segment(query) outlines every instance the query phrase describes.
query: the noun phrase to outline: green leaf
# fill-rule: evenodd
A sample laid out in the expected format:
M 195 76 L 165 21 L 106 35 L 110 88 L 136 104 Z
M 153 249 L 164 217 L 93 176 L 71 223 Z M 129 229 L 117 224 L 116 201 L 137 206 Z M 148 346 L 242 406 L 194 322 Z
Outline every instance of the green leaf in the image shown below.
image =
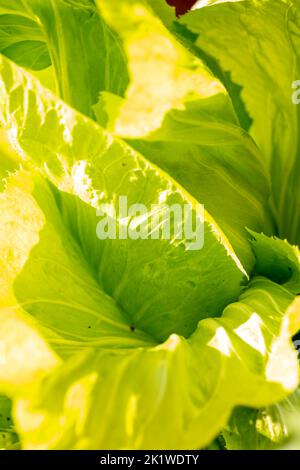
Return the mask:
M 296 450 L 299 445 L 297 441 L 297 434 L 299 431 L 299 419 L 300 391 L 298 387 L 295 393 L 278 404 L 261 409 L 255 409 L 240 407 L 235 409 L 226 427 L 222 432 L 221 437 L 225 442 L 227 450 L 266 450 L 277 449 L 280 447 L 288 448 Z
M 46 1 L 34 1 L 32 8 L 35 15 L 40 19 L 46 34 L 46 39 L 55 69 L 61 97 L 68 103 L 88 116 L 92 116 L 92 107 L 97 101 L 99 92 L 104 90 L 113 92 L 122 95 L 127 88 L 128 80 L 127 69 L 122 49 L 117 36 L 101 19 L 95 9 L 93 2 L 85 2 L 89 8 L 81 2 L 77 5 L 72 3 L 67 3 L 60 0 Z
M 245 226 L 268 234 L 274 231 L 271 218 L 267 208 L 270 189 L 267 173 L 262 163 L 263 157 L 250 137 L 240 128 L 229 99 L 220 85 L 204 70 L 203 66 L 180 46 L 154 16 L 144 1 L 132 2 L 125 0 L 118 1 L 119 13 L 115 15 L 116 5 L 114 1 L 108 2 L 97 0 L 101 13 L 113 28 L 120 34 L 131 72 L 131 82 L 126 99 L 107 93 L 102 93 L 98 103 L 94 108 L 98 122 L 115 134 L 125 139 L 148 159 L 166 171 L 199 201 L 203 202 L 224 232 L 247 271 L 251 272 L 254 262 Z M 160 74 L 155 73 L 159 68 Z
M 113 138 L 96 124 L 69 108 L 41 86 L 37 81 L 3 57 L 1 64 L 1 87 L 5 104 L 2 117 L 3 122 L 25 160 L 39 167 L 59 189 L 77 196 L 93 209 L 90 216 L 91 222 L 88 238 L 93 249 L 87 254 L 94 263 L 103 259 L 101 269 L 97 266 L 99 280 L 103 282 L 107 292 L 115 295 L 118 302 L 126 311 L 130 311 L 135 326 L 143 328 L 163 339 L 172 331 L 189 335 L 195 327 L 199 319 L 211 315 L 218 315 L 227 304 L 236 299 L 241 290 L 241 285 L 245 280 L 245 272 L 229 243 L 209 214 L 200 212 L 197 201 L 187 193 L 169 176 L 150 163 L 124 143 Z M 194 219 L 204 220 L 204 235 L 205 243 L 202 249 L 190 249 L 188 238 L 176 239 L 175 235 L 181 228 L 181 222 L 172 223 L 171 239 L 151 240 L 103 240 L 98 243 L 95 235 L 97 224 L 96 209 L 103 203 L 113 204 L 118 212 L 120 196 L 127 197 L 128 207 L 138 202 L 145 205 L 149 213 L 145 230 L 149 234 L 151 230 L 152 205 L 171 206 L 178 204 L 182 211 L 185 204 L 191 207 Z M 81 207 L 67 200 L 66 205 L 72 212 L 71 220 L 79 220 L 78 234 L 84 236 L 86 232 Z M 142 259 L 145 266 L 141 273 L 137 268 Z M 136 284 L 145 286 L 137 291 Z M 208 296 L 208 289 L 214 294 Z M 85 240 L 79 239 L 82 245 Z
M 17 435 L 15 431 L 11 415 L 11 401 L 6 397 L 0 395 L 0 450 L 16 450 L 19 446 L 19 440 Z
M 111 299 L 104 300 L 101 287 L 94 283 L 80 252 L 61 225 L 53 197 L 45 186 L 46 195 L 40 187 L 33 190 L 28 204 L 32 205 L 37 197 L 36 217 L 28 219 L 26 212 L 34 214 L 32 206 L 18 214 L 19 227 L 13 226 L 16 240 L 20 231 L 32 230 L 25 240 L 35 240 L 35 246 L 25 246 L 28 255 L 25 264 L 16 266 L 19 260 L 10 258 L 9 272 L 14 272 L 13 292 L 25 311 L 16 313 L 21 333 L 24 322 L 23 338 L 27 336 L 31 329 L 38 332 L 61 358 L 59 362 L 44 361 L 32 365 L 26 386 L 26 374 L 20 374 L 20 364 L 9 355 L 6 367 L 0 367 L 0 387 L 9 390 L 9 382 L 15 398 L 15 413 L 24 448 L 36 449 L 163 448 L 195 448 L 207 445 L 225 424 L 233 406 L 242 403 L 251 406 L 263 406 L 281 399 L 298 384 L 298 367 L 296 355 L 289 338 L 299 326 L 299 305 L 293 302 L 294 297 L 283 288 L 263 278 L 256 278 L 242 295 L 239 302 L 228 306 L 221 318 L 203 320 L 188 340 L 173 333 L 163 344 L 151 345 L 151 340 L 139 340 L 142 333 L 129 327 L 126 316 L 109 307 Z M 23 190 L 22 199 L 26 208 L 26 188 L 29 183 L 25 177 L 24 189 L 11 187 L 6 204 L 15 212 L 12 196 L 19 202 L 21 194 L 13 194 L 19 190 Z M 3 332 L 4 317 L 0 322 L 1 339 L 6 345 L 8 329 L 16 334 L 11 322 Z M 28 343 L 19 343 L 20 357 L 25 357 Z M 24 256 L 13 239 L 14 254 L 24 260 Z M 8 223 L 4 241 L 12 239 L 11 228 Z M 7 323 L 9 308 L 3 311 Z M 64 280 L 63 289 L 60 289 L 62 275 Z M 166 424 L 162 430 L 161 419 Z M 236 385 L 232 394 L 232 383 Z
M 287 437 L 284 443 L 282 443 L 281 448 L 283 450 L 300 450 L 300 429 L 299 425 L 300 413 L 300 389 L 298 388 L 294 394 L 289 398 L 284 401 L 280 406 L 283 416 L 285 424 L 287 431 Z
M 211 318 L 201 321 L 188 339 L 173 333 L 165 342 L 158 342 L 134 326 L 130 318 L 131 310 L 124 311 L 105 288 L 113 273 L 108 271 L 101 280 L 97 275 L 99 271 L 92 210 L 70 195 L 61 194 L 39 176 L 31 177 L 25 172 L 10 179 L 6 192 L 0 197 L 1 213 L 6 215 L 0 239 L 0 251 L 3 262 L 0 279 L 6 279 L 1 287 L 0 340 L 4 346 L 6 361 L 0 365 L 0 389 L 14 398 L 14 412 L 23 447 L 28 449 L 171 448 L 179 449 L 204 447 L 224 427 L 233 407 L 241 404 L 260 407 L 280 401 L 298 385 L 298 362 L 290 338 L 300 327 L 300 307 L 293 295 L 282 287 L 264 278 L 254 279 L 237 302 L 227 306 L 221 318 Z M 139 295 L 139 289 L 147 295 L 151 279 L 140 283 L 128 275 L 125 288 L 128 297 Z M 170 303 L 174 294 L 166 291 L 162 273 L 156 265 L 160 286 Z M 121 251 L 117 262 L 109 251 L 109 266 L 119 270 Z M 138 277 L 143 276 L 143 267 L 136 263 Z M 134 282 L 135 292 L 130 292 L 130 282 Z M 79 209 L 75 218 L 74 205 Z M 150 310 L 147 315 L 155 321 Z M 161 419 L 166 424 L 162 430 Z M 180 293 L 175 295 L 178 303 Z
M 207 446 L 224 427 L 235 406 L 265 407 L 282 400 L 298 386 L 299 374 L 297 355 L 290 339 L 300 328 L 300 305 L 292 291 L 264 277 L 255 277 L 246 287 L 247 276 L 234 250 L 211 215 L 201 211 L 197 200 L 166 172 L 96 123 L 67 106 L 29 74 L 6 58 L 0 57 L 0 120 L 29 171 L 21 171 L 8 180 L 5 192 L 0 194 L 0 343 L 3 347 L 4 357 L 0 364 L 0 391 L 13 399 L 13 413 L 23 449 L 150 449 L 198 448 Z M 98 224 L 97 209 L 105 202 L 116 210 L 120 208 L 119 196 L 126 196 L 129 203 L 157 204 L 159 210 L 166 204 L 189 205 L 204 224 L 204 244 L 201 250 L 189 250 L 190 237 L 152 240 L 114 239 L 98 240 L 96 236 Z M 135 214 L 129 222 L 149 233 L 149 222 L 142 226 L 140 218 Z M 124 225 L 124 216 L 114 216 L 118 228 Z M 174 234 L 180 224 L 172 219 Z
M 300 255 L 299 248 L 295 246 L 291 246 L 286 240 L 281 240 L 277 238 L 271 238 L 267 237 L 263 234 L 260 234 L 249 231 L 252 236 L 253 236 L 252 245 L 256 259 L 256 263 L 255 270 L 257 274 L 265 276 L 282 285 L 296 295 L 300 293 Z
M 85 208 L 79 217 L 81 230 L 69 227 L 66 209 L 71 210 L 69 199 L 61 196 L 39 177 L 33 179 L 24 173 L 12 178 L 1 200 L 1 214 L 7 214 L 0 245 L 1 256 L 4 262 L 0 279 L 6 279 L 1 292 L 2 305 L 0 327 L 0 338 L 6 352 L 6 362 L 0 366 L 0 388 L 14 397 L 16 421 L 24 448 L 89 448 L 195 448 L 207 445 L 225 424 L 233 405 L 263 406 L 282 399 L 298 384 L 298 367 L 296 355 L 289 338 L 299 327 L 299 304 L 293 302 L 294 296 L 283 288 L 263 278 L 257 278 L 241 296 L 239 302 L 228 306 L 221 318 L 203 320 L 189 339 L 173 334 L 160 345 L 141 331 L 134 329 L 125 312 L 103 290 L 103 286 L 95 277 L 91 262 L 86 255 L 90 247 L 88 235 L 93 241 L 92 226 Z M 161 418 L 167 424 L 162 431 Z M 138 283 L 134 280 L 136 296 Z M 116 267 L 116 262 L 111 258 L 111 264 Z M 145 294 L 149 284 L 145 283 Z
M 277 405 L 261 409 L 255 409 L 240 407 L 235 409 L 226 428 L 222 432 L 222 436 L 225 441 L 227 450 L 269 450 L 278 448 L 287 438 L 287 432 L 280 409 Z
M 299 151 L 299 106 L 294 105 L 292 100 L 293 90 L 292 85 L 299 77 L 299 27 L 300 9 L 299 2 L 292 0 L 265 0 L 258 2 L 254 0 L 245 0 L 236 2 L 224 2 L 204 8 L 200 8 L 183 16 L 179 21 L 172 21 L 168 15 L 168 24 L 174 33 L 178 37 L 196 54 L 204 60 L 228 89 L 243 127 L 250 131 L 263 153 L 272 177 L 273 193 L 273 207 L 281 238 L 286 238 L 292 243 L 299 243 L 300 226 L 299 207 L 300 166 Z M 149 1 L 160 14 L 159 1 Z M 245 120 L 245 113 L 241 112 L 241 102 L 251 120 Z M 279 50 L 281 60 L 277 60 Z
M 183 110 L 175 109 L 167 113 L 160 128 L 154 132 L 138 140 L 129 140 L 130 144 L 154 163 L 158 165 L 167 172 L 198 200 L 204 203 L 206 208 L 212 215 L 229 240 L 238 256 L 249 273 L 251 272 L 254 264 L 253 253 L 249 244 L 246 228 L 261 227 L 257 230 L 269 234 L 274 230 L 271 217 L 268 209 L 269 187 L 269 180 L 261 161 L 261 154 L 249 136 L 233 123 L 228 122 L 227 116 L 231 116 L 226 104 L 226 100 L 221 93 L 209 98 L 185 101 Z
M 122 115 L 118 123 L 118 134 L 134 137 L 139 137 L 159 128 L 166 113 L 173 108 L 180 106 L 185 97 L 190 94 L 208 97 L 217 92 L 224 91 L 222 86 L 216 82 L 204 68 L 200 61 L 190 54 L 174 40 L 158 19 L 153 14 L 146 2 L 142 0 L 112 0 L 108 2 L 104 0 L 97 0 L 97 5 L 101 16 L 109 26 L 119 37 L 127 60 L 130 82 L 126 94 L 126 99 L 123 103 Z M 101 108 L 106 103 L 100 102 L 97 107 L 99 112 L 106 112 Z
M 2 14 L 0 17 L 0 52 L 13 60 L 20 65 L 35 70 L 40 70 L 46 68 L 51 65 L 51 61 L 43 33 L 37 22 L 22 15 L 12 14 Z
M 59 94 L 65 101 L 87 115 L 93 117 L 92 107 L 97 101 L 99 92 L 105 90 L 122 95 L 126 90 L 128 83 L 127 67 L 121 45 L 118 38 L 99 16 L 92 1 L 80 2 L 66 2 L 62 0 L 40 0 L 26 1 L 14 1 L 8 4 L 4 2 L 0 2 L 0 51 L 20 65 L 33 70 L 41 70 L 53 64 L 55 70 Z

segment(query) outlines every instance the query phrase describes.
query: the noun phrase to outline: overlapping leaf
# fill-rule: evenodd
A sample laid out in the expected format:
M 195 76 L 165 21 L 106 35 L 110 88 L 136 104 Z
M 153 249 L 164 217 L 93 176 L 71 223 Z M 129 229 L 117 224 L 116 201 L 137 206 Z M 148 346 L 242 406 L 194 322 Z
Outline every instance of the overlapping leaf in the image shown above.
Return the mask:
M 266 408 L 258 409 L 245 408 L 241 407 L 235 409 L 226 427 L 222 432 L 220 438 L 225 444 L 226 449 L 231 450 L 266 450 L 283 448 L 296 450 L 299 446 L 297 431 L 298 425 L 297 420 L 299 417 L 300 391 L 298 388 L 294 394 L 278 404 Z
M 205 213 L 205 244 L 201 251 L 187 251 L 184 243 L 175 244 L 167 240 L 97 240 L 95 233 L 97 220 L 95 210 L 99 202 L 116 202 L 118 194 L 127 195 L 130 201 L 191 203 L 196 210 L 195 200 L 167 175 L 123 143 L 115 139 L 90 120 L 72 110 L 39 85 L 37 81 L 3 57 L 1 65 L 2 120 L 22 156 L 51 180 L 51 185 L 39 175 L 21 173 L 12 179 L 1 197 L 1 213 L 5 215 L 1 237 L 1 306 L 0 338 L 5 346 L 7 360 L 0 366 L 0 389 L 14 398 L 16 423 L 25 448 L 180 448 L 205 446 L 226 423 L 233 405 L 263 406 L 283 398 L 298 385 L 298 363 L 289 338 L 299 327 L 299 306 L 292 293 L 268 279 L 256 278 L 235 303 L 229 304 L 238 298 L 244 273 L 234 253 L 211 217 Z M 209 318 L 197 324 L 200 318 L 217 316 L 228 305 L 220 319 Z
M 146 448 L 169 449 L 199 448 L 207 445 L 224 427 L 235 406 L 264 407 L 284 399 L 297 387 L 299 380 L 297 355 L 290 338 L 300 327 L 299 280 L 299 251 L 286 242 L 268 238 L 252 230 L 273 229 L 267 210 L 268 182 L 259 151 L 249 136 L 239 128 L 235 113 L 219 84 L 207 91 L 208 75 L 201 75 L 202 91 L 197 93 L 199 65 L 173 41 L 141 1 L 121 1 L 118 17 L 112 18 L 114 3 L 98 2 L 105 21 L 99 17 L 89 0 L 60 0 L 54 3 L 35 0 L 30 6 L 43 25 L 54 62 L 63 98 L 90 117 L 94 109 L 100 123 L 107 125 L 112 133 L 69 107 L 41 85 L 34 77 L 4 57 L 0 58 L 0 119 L 26 168 L 7 180 L 6 189 L 0 196 L 1 229 L 0 234 L 0 343 L 3 356 L 0 362 L 0 392 L 13 399 L 13 415 L 23 447 L 27 449 L 85 449 Z M 161 209 L 166 205 L 191 206 L 204 225 L 204 243 L 201 250 L 189 250 L 189 237 L 163 239 L 97 239 L 97 210 L 102 203 L 110 204 L 116 211 L 120 208 L 119 196 L 126 196 L 128 205 L 139 203 Z M 153 113 L 145 102 L 146 90 L 155 94 L 148 77 L 138 78 L 147 58 L 137 50 L 137 41 L 144 37 L 150 70 L 165 63 L 166 87 Z M 126 60 L 119 51 L 125 50 L 132 81 L 124 101 L 119 98 L 127 85 L 127 72 L 111 75 L 118 70 L 98 48 L 90 47 L 98 36 L 100 24 L 107 24 L 117 50 L 117 62 L 123 71 Z M 70 46 L 87 59 L 80 71 L 78 83 L 71 83 Z M 12 15 L 28 8 L 27 2 L 0 2 L 0 13 Z M 126 223 L 148 234 L 154 227 L 135 213 Z M 98 32 L 82 44 L 76 30 L 94 32 L 93 24 Z M 102 60 L 102 75 L 93 76 L 97 82 L 90 83 L 88 72 L 96 70 Z M 170 28 L 174 19 L 166 5 L 161 11 Z M 160 42 L 161 38 L 173 54 L 166 62 Z M 250 272 L 256 260 L 256 275 L 247 286 L 246 268 Z M 14 429 L 9 428 L 9 437 L 4 446 L 15 445 Z M 156 53 L 152 54 L 146 24 L 153 26 L 151 38 Z M 124 228 L 124 217 L 113 215 L 117 228 Z M 92 107 L 99 92 L 106 89 L 116 94 L 102 94 L 96 107 Z M 148 125 L 138 125 L 138 119 L 143 113 Z M 185 77 L 182 89 L 174 93 L 181 77 Z M 128 138 L 132 146 L 116 138 L 116 134 Z M 201 212 L 199 204 L 203 201 L 210 212 Z M 10 402 L 3 398 L 3 409 L 9 411 Z M 86 96 L 79 96 L 84 84 L 88 86 Z M 176 233 L 178 223 L 172 218 L 172 230 Z M 103 86 L 103 82 L 117 85 L 117 89 Z M 141 109 L 141 114 L 135 119 L 133 109 Z M 235 101 L 236 114 L 240 117 L 239 102 Z M 254 239 L 251 245 L 246 225 Z
M 33 70 L 41 70 L 53 65 L 55 70 L 57 87 L 61 97 L 68 103 L 89 116 L 93 116 L 92 106 L 97 102 L 99 92 L 105 90 L 123 95 L 129 83 L 124 55 L 117 34 L 113 33 L 97 14 L 93 1 L 79 2 L 66 2 L 62 0 L 37 0 L 31 1 L 13 0 L 0 2 L 0 51 L 20 65 Z
M 269 166 L 273 188 L 273 207 L 277 220 L 280 236 L 287 239 L 292 243 L 299 243 L 299 187 L 300 183 L 299 132 L 299 106 L 295 105 L 292 98 L 295 90 L 294 84 L 300 77 L 299 60 L 299 27 L 300 9 L 299 2 L 291 0 L 241 0 L 233 2 L 222 2 L 203 8 L 208 2 L 199 2 L 196 6 L 196 10 L 185 15 L 178 21 L 171 9 L 163 0 L 149 0 L 148 2 L 177 37 L 197 55 L 201 57 L 228 89 L 242 126 L 250 131 L 256 142 L 260 147 Z
M 130 144 L 171 175 L 197 199 L 203 202 L 227 236 L 246 269 L 251 272 L 254 262 L 245 227 L 266 233 L 272 233 L 272 221 L 267 208 L 270 189 L 267 172 L 262 162 L 263 157 L 252 140 L 239 126 L 228 97 L 218 82 L 207 73 L 202 65 L 181 47 L 153 15 L 145 2 L 124 0 L 107 2 L 98 0 L 99 10 L 111 27 L 118 31 L 128 58 L 132 81 L 125 101 L 109 93 L 103 93 L 95 109 L 98 120 L 118 136 L 128 139 Z M 151 36 L 146 32 L 151 24 Z M 119 14 L 115 15 L 118 2 Z M 160 68 L 160 74 L 155 73 Z M 140 72 L 147 69 L 147 73 Z
M 128 207 L 137 203 L 145 204 L 150 214 L 152 205 L 190 205 L 200 220 L 203 216 L 199 211 L 196 200 L 186 192 L 171 178 L 125 144 L 113 138 L 92 121 L 73 111 L 40 86 L 37 81 L 3 57 L 1 64 L 1 82 L 4 101 L 2 120 L 25 161 L 31 162 L 42 170 L 60 190 L 77 196 L 94 209 L 91 216 L 93 229 L 84 226 L 81 209 L 65 198 L 67 209 L 71 206 L 73 223 L 77 212 L 80 225 L 77 229 L 79 237 L 89 231 L 88 236 L 92 249 L 87 255 L 95 261 L 104 258 L 103 265 L 98 275 L 109 293 L 116 292 L 119 303 L 140 323 L 163 337 L 176 322 L 180 332 L 184 334 L 191 332 L 199 319 L 212 311 L 216 316 L 227 303 L 238 297 L 245 274 L 243 268 L 226 238 L 208 213 L 204 214 L 204 230 L 205 244 L 201 250 L 188 250 L 189 239 L 176 240 L 177 228 L 173 230 L 171 238 L 158 244 L 156 240 L 105 240 L 97 245 L 96 230 L 97 225 L 96 210 L 100 204 L 111 203 L 118 209 L 120 196 L 127 197 Z M 136 284 L 147 285 L 147 290 L 136 290 Z M 212 289 L 216 295 L 207 296 L 207 289 Z M 141 263 L 146 266 L 142 271 L 137 268 Z
M 78 232 L 70 229 L 54 191 L 39 177 L 31 178 L 26 172 L 11 180 L 6 191 L 1 197 L 1 211 L 7 215 L 1 240 L 2 271 L 1 278 L 6 280 L 2 287 L 0 338 L 6 352 L 6 361 L 0 365 L 0 389 L 14 397 L 16 422 L 25 448 L 75 449 L 122 448 L 195 448 L 206 445 L 225 424 L 234 405 L 263 406 L 282 399 L 294 389 L 298 382 L 298 365 L 296 355 L 289 338 L 299 328 L 299 302 L 284 288 L 264 278 L 255 278 L 237 302 L 227 306 L 221 318 L 202 320 L 189 339 L 172 333 L 165 342 L 158 342 L 152 337 L 133 327 L 128 316 L 104 289 L 83 252 L 89 248 L 89 241 L 81 232 L 81 244 L 76 239 Z M 146 293 L 148 284 L 134 284 L 140 288 Z M 93 228 L 88 216 L 83 226 Z

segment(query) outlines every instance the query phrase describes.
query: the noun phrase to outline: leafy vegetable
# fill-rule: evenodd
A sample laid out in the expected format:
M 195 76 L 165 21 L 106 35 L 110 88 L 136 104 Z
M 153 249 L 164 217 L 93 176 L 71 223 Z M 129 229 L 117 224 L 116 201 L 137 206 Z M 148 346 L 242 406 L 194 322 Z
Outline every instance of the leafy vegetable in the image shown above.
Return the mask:
M 171 8 L 166 15 L 164 0 L 149 0 L 149 2 L 167 23 L 172 31 L 198 56 L 202 58 L 227 88 L 230 95 L 242 127 L 250 131 L 263 153 L 272 177 L 273 195 L 272 203 L 278 226 L 279 236 L 288 238 L 291 243 L 299 243 L 299 189 L 300 181 L 298 129 L 299 125 L 299 106 L 295 106 L 292 100 L 292 85 L 300 76 L 299 63 L 299 18 L 300 8 L 298 2 L 291 0 L 240 0 L 233 2 L 224 2 L 204 8 L 195 5 L 196 10 L 185 15 L 178 21 L 173 21 Z
M 129 205 L 137 200 L 141 203 L 155 204 L 191 204 L 197 212 L 196 201 L 181 188 L 169 177 L 123 143 L 113 139 L 97 125 L 73 111 L 49 93 L 45 92 L 37 82 L 8 61 L 2 58 L 2 85 L 7 102 L 3 114 L 3 123 L 8 126 L 8 132 L 13 132 L 24 158 L 43 168 L 45 173 L 60 190 L 79 196 L 83 201 L 96 209 L 98 204 L 118 201 L 118 196 L 127 196 Z M 159 331 L 162 338 L 173 329 L 174 315 L 181 324 L 177 331 L 184 334 L 190 334 L 199 319 L 211 311 L 215 311 L 214 315 L 219 314 L 224 306 L 238 296 L 245 273 L 239 261 L 222 233 L 209 214 L 205 215 L 205 245 L 202 250 L 186 252 L 184 243 L 174 243 L 175 240 L 162 240 L 158 247 L 157 240 L 147 240 L 143 243 L 135 243 L 131 240 L 108 240 L 97 246 L 96 231 L 96 211 L 92 211 L 91 228 L 86 228 L 96 245 L 89 256 L 95 259 L 99 250 L 98 259 L 109 249 L 109 264 L 101 268 L 101 276 L 110 294 L 120 283 L 118 300 L 122 305 L 122 295 L 126 304 L 125 310 L 144 318 L 152 332 Z M 215 253 L 209 256 L 209 262 L 215 264 L 216 271 L 208 269 L 204 261 L 211 250 Z M 134 269 L 141 258 L 149 266 L 141 272 Z M 213 289 L 215 295 L 207 298 L 205 288 Z M 144 287 L 139 294 L 135 291 L 138 280 Z M 124 283 L 127 279 L 132 285 L 132 296 Z M 180 282 L 182 301 L 175 294 Z M 160 318 L 162 314 L 164 319 L 155 326 L 155 317 Z M 166 273 L 164 277 L 155 275 L 155 270 Z M 48 142 L 49 132 L 52 136 L 51 147 Z M 13 89 L 18 89 L 18 97 L 13 94 Z M 117 273 L 113 267 L 115 261 L 118 266 Z M 77 219 L 82 220 L 80 212 Z M 28 103 L 31 108 L 28 114 Z M 158 286 L 161 294 L 157 292 Z M 164 253 L 163 257 L 157 256 Z
M 153 92 L 157 92 L 158 83 L 146 82 L 144 87 L 136 92 L 137 85 L 130 89 L 128 100 L 122 100 L 111 94 L 104 93 L 95 111 L 98 121 L 109 126 L 110 130 L 120 137 L 124 138 L 151 161 L 161 167 L 179 182 L 198 200 L 203 202 L 229 239 L 245 268 L 249 271 L 253 268 L 254 260 L 245 227 L 250 227 L 255 230 L 271 234 L 273 222 L 267 207 L 270 188 L 267 172 L 261 162 L 262 156 L 251 138 L 239 128 L 230 102 L 220 86 L 212 85 L 211 78 L 203 73 L 198 67 L 196 76 L 203 75 L 202 83 L 195 80 L 194 73 L 187 75 L 177 65 L 179 76 L 189 87 L 181 99 L 178 95 L 176 101 L 169 102 L 167 94 L 161 97 L 156 119 L 144 115 L 143 104 Z M 153 70 L 161 64 L 156 46 L 149 59 L 149 51 L 142 61 L 140 54 L 137 60 L 134 52 L 150 21 L 152 26 L 152 37 L 148 39 L 151 46 L 157 41 L 157 47 L 170 41 L 168 34 L 155 20 L 147 8 L 143 7 L 144 16 L 135 13 L 135 7 L 130 1 L 124 1 L 124 18 L 120 15 L 116 18 L 113 13 L 117 6 L 117 1 L 113 0 L 109 3 L 99 0 L 101 12 L 106 15 L 111 27 L 117 27 L 128 55 L 128 61 L 133 70 L 146 65 Z M 174 56 L 184 56 L 185 63 L 196 66 L 189 55 L 183 55 L 181 48 L 171 43 Z M 125 11 L 132 23 L 132 29 L 128 29 L 128 20 L 125 24 Z M 153 125 L 148 130 L 145 126 L 144 121 L 145 117 Z M 106 122 L 99 111 L 105 109 Z
M 36 70 L 44 69 L 52 63 L 55 69 L 58 89 L 60 94 L 66 102 L 88 115 L 92 113 L 92 105 L 96 103 L 99 92 L 104 90 L 122 94 L 126 89 L 128 81 L 126 65 L 121 47 L 116 34 L 112 32 L 96 13 L 93 1 L 87 0 L 80 2 L 67 2 L 63 0 L 36 0 L 32 1 L 8 0 L 0 3 L 0 22 L 1 26 L 0 41 L 0 51 L 24 67 Z
M 293 131 L 297 130 L 297 109 L 291 107 L 285 85 L 294 78 L 297 52 L 290 46 L 299 7 L 291 0 L 277 0 L 273 10 L 269 1 L 197 2 L 186 16 L 178 1 L 177 12 L 163 0 L 96 0 L 0 1 L 0 120 L 3 130 L 0 152 L 0 438 L 3 449 L 197 449 L 201 448 L 262 449 L 288 445 L 292 436 L 288 409 L 298 409 L 299 363 L 292 339 L 300 328 L 300 276 L 297 196 L 299 156 Z M 203 239 L 194 250 L 196 232 L 182 233 L 183 221 L 171 216 L 168 237 L 161 234 L 167 219 L 166 208 L 173 206 L 182 212 L 187 205 Z M 283 131 L 278 127 L 285 115 L 292 119 L 293 127 Z M 271 93 L 266 87 L 272 66 L 277 72 Z M 129 208 L 138 203 L 139 209 L 123 214 L 121 200 L 125 197 Z M 275 53 L 281 45 L 286 52 L 284 63 L 279 65 Z M 115 237 L 99 231 L 114 222 Z M 263 55 L 270 53 L 269 63 L 261 64 Z M 100 219 L 105 204 L 109 219 Z M 151 210 L 142 213 L 141 204 Z
M 259 410 L 248 408 L 236 408 L 229 421 L 220 438 L 225 444 L 225 448 L 229 450 L 266 450 L 282 448 L 298 450 L 299 446 L 297 434 L 297 418 L 299 418 L 299 403 L 300 392 L 298 388 L 293 395 L 282 402 L 278 404 Z
M 12 357 L 0 370 L 0 383 L 4 391 L 16 398 L 15 412 L 23 444 L 27 448 L 87 448 L 122 447 L 143 448 L 150 447 L 167 448 L 206 445 L 213 436 L 225 423 L 232 406 L 239 403 L 263 406 L 271 400 L 281 400 L 298 382 L 298 365 L 289 337 L 298 329 L 297 303 L 293 303 L 294 296 L 283 288 L 263 278 L 254 279 L 239 301 L 227 307 L 221 319 L 208 319 L 201 322 L 193 335 L 188 339 L 172 334 L 163 344 L 137 330 L 132 331 L 130 319 L 115 305 L 113 297 L 104 294 L 100 282 L 95 281 L 78 245 L 64 225 L 51 190 L 38 178 L 36 183 L 31 182 L 26 174 L 12 180 L 2 200 L 2 209 L 13 220 L 17 210 L 19 228 L 8 224 L 1 243 L 1 253 L 10 253 L 10 241 L 15 244 L 19 239 L 18 258 L 12 259 L 7 267 L 6 279 L 13 273 L 6 305 L 2 310 L 1 340 L 6 344 L 7 355 Z M 36 344 L 35 362 L 26 365 L 13 360 L 13 345 L 18 331 L 22 338 L 19 355 L 25 360 L 29 345 Z M 28 243 L 24 246 L 18 230 L 26 231 Z M 159 432 L 162 417 L 170 425 Z M 115 432 L 111 434 L 104 431 L 114 423 Z M 103 401 L 110 403 L 103 417 Z M 174 387 L 179 373 L 181 378 L 179 388 Z M 21 198 L 23 202 L 22 210 L 16 203 Z M 15 305 L 10 316 L 6 309 Z M 118 401 L 118 415 L 113 404 Z M 132 280 L 128 277 L 128 290 Z M 73 273 L 67 279 L 66 272 Z M 231 393 L 235 382 L 235 394 Z M 37 415 L 44 420 L 35 420 Z

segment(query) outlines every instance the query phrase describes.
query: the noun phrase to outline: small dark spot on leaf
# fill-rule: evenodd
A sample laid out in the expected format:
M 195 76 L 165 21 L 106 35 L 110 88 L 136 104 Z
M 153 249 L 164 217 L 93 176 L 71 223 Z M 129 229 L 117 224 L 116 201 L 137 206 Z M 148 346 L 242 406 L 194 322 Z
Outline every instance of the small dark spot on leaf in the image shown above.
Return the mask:
M 130 326 L 131 333 L 132 332 L 134 332 L 135 331 L 135 327 L 134 326 Z
M 196 288 L 196 283 L 194 281 L 190 280 L 188 280 L 187 283 L 188 286 L 192 288 Z
M 91 329 L 91 326 L 88 326 L 88 329 Z

